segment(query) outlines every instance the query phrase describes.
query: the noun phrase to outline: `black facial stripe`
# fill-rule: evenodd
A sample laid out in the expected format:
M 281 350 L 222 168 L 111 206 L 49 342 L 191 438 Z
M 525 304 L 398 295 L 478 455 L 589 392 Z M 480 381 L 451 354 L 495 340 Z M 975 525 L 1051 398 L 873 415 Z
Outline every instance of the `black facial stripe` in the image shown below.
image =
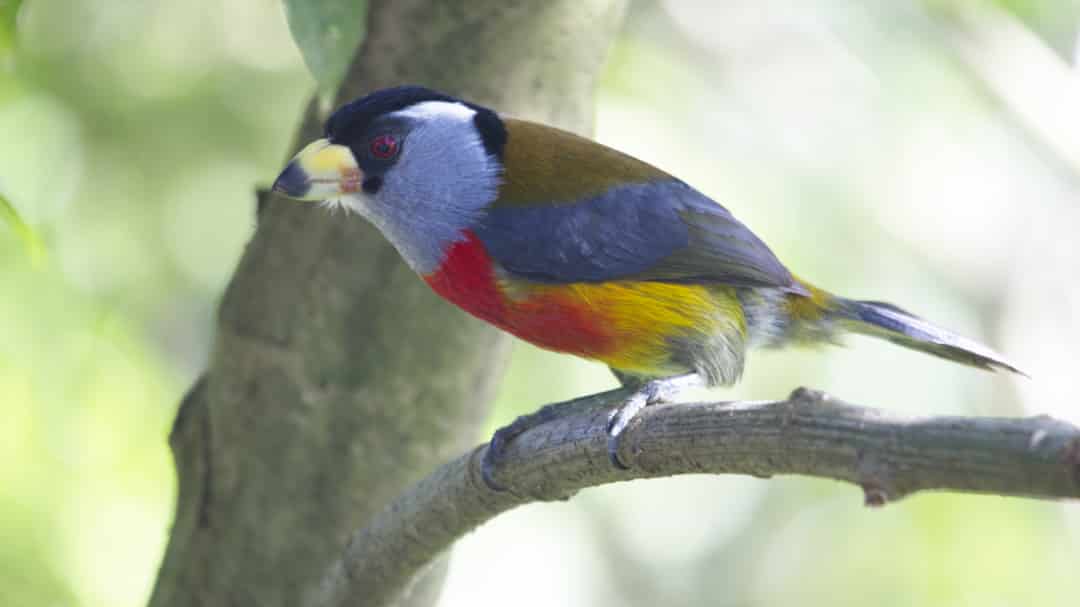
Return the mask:
M 465 104 L 476 112 L 473 120 L 476 128 L 479 133 L 486 152 L 490 155 L 495 157 L 501 162 L 503 158 L 503 153 L 507 138 L 507 132 L 504 124 L 494 111 L 471 103 Z
M 383 184 L 383 179 L 378 176 L 368 176 L 362 182 L 361 187 L 364 192 L 370 195 L 377 193 Z

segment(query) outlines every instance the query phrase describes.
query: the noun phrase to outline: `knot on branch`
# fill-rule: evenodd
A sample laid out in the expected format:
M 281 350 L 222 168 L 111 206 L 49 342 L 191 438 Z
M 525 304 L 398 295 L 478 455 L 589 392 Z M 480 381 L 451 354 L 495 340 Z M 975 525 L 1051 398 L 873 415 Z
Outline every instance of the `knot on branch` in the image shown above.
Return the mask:
M 822 391 L 804 387 L 799 387 L 792 391 L 788 398 L 789 403 L 794 406 L 801 406 L 806 405 L 810 406 L 819 405 L 829 400 L 829 395 Z
M 881 507 L 892 501 L 896 501 L 902 497 L 902 493 L 895 487 L 892 471 L 886 461 L 873 452 L 862 449 L 856 449 L 856 482 L 864 492 L 864 505 L 873 508 Z

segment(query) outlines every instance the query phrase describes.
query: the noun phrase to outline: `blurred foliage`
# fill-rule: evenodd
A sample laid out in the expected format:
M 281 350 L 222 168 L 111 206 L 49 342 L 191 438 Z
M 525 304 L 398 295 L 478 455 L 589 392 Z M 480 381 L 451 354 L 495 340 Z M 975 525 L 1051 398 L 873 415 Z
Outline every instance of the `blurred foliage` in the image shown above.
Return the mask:
M 1038 34 L 1063 57 L 1069 58 L 1073 56 L 1078 38 L 1077 24 L 1080 23 L 1080 0 L 995 0 L 996 4 L 1014 16 L 1022 23 Z
M 17 15 L 23 0 L 0 0 L 0 67 L 4 67 L 9 64 L 14 53 Z
M 12 77 L 15 61 L 16 35 L 16 22 L 22 0 L 0 0 L 0 100 L 2 100 L 2 92 L 13 86 Z M 24 242 L 35 263 L 40 263 L 43 256 L 43 249 L 36 233 L 25 223 L 15 207 L 5 194 L 2 181 L 0 181 L 0 223 L 6 223 Z
M 0 605 L 143 605 L 163 550 L 174 500 L 174 478 L 166 439 L 179 396 L 204 363 L 211 337 L 214 306 L 254 225 L 254 188 L 273 179 L 313 85 L 291 39 L 279 0 L 103 2 L 96 0 L 31 0 L 21 6 L 16 63 L 0 79 L 0 184 L 26 224 L 33 227 L 50 262 L 36 268 L 23 243 L 0 219 L 0 540 Z
M 13 230 L 24 243 L 33 263 L 40 264 L 44 259 L 45 252 L 43 244 L 35 231 L 24 222 L 12 203 L 3 195 L 2 188 L 0 188 L 0 216 Z
M 326 108 L 333 100 L 337 89 L 345 75 L 353 56 L 363 37 L 366 24 L 367 0 L 283 0 L 290 30 L 303 57 L 318 84 L 319 96 Z
M 50 261 L 35 266 L 24 241 L 0 225 L 0 605 L 143 605 L 165 545 L 175 488 L 166 438 L 180 395 L 202 368 L 211 344 L 214 308 L 254 225 L 254 187 L 274 178 L 315 82 L 293 42 L 281 0 L 102 2 L 98 0 L 30 0 L 19 10 L 19 37 L 9 69 L 0 73 L 0 184 Z M 804 3 L 706 2 L 636 2 L 600 87 L 598 137 L 677 174 L 723 202 L 756 231 L 802 276 L 846 295 L 886 299 L 995 344 L 1038 378 L 1024 383 L 960 368 L 867 339 L 827 351 L 752 352 L 744 382 L 721 398 L 774 398 L 807 383 L 853 400 L 915 415 L 1048 413 L 1078 421 L 1072 378 L 1080 340 L 1080 287 L 1066 280 L 1080 265 L 1074 239 L 1080 220 L 1080 179 L 1051 166 L 1050 147 L 1039 146 L 954 54 L 949 34 L 925 1 L 878 3 L 819 0 Z M 945 495 L 920 497 L 868 513 L 856 489 L 817 480 L 687 477 L 612 486 L 586 492 L 567 504 L 541 504 L 515 511 L 467 537 L 454 559 L 443 605 L 564 605 L 1007 605 L 1073 605 L 1080 590 L 1080 513 L 1075 505 Z M 518 344 L 490 428 L 541 404 L 614 385 L 605 368 Z M 1066 3 L 1009 3 L 1026 24 L 1051 23 L 1075 37 L 1077 18 Z M 1074 83 L 1010 79 L 1025 90 L 1063 90 Z M 11 2 L 0 1 L 1 28 L 11 23 Z

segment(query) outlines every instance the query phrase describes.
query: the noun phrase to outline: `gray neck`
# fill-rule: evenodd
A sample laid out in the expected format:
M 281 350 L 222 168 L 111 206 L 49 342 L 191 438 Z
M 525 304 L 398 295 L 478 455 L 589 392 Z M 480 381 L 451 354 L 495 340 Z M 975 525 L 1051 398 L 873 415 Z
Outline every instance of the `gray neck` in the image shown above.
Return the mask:
M 475 224 L 483 214 L 482 210 L 453 213 L 413 213 L 403 209 L 404 205 L 390 203 L 380 212 L 372 212 L 365 208 L 357 208 L 359 212 L 374 224 L 397 250 L 407 264 L 418 274 L 427 275 L 437 270 L 445 258 L 446 252 L 452 244 L 464 239 L 464 232 Z M 488 200 L 476 206 L 481 207 L 488 205 Z M 450 205 L 452 201 L 444 201 L 444 205 Z

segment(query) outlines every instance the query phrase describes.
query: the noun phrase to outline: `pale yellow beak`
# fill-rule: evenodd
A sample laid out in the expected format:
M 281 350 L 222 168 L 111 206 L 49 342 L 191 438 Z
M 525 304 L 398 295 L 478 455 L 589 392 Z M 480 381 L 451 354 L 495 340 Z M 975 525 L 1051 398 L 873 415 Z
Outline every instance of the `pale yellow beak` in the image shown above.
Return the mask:
M 288 164 L 274 182 L 273 190 L 297 200 L 316 201 L 334 198 L 359 191 L 363 180 L 363 174 L 358 165 L 354 156 L 348 147 L 332 143 L 326 139 L 319 139 L 305 146 Z

